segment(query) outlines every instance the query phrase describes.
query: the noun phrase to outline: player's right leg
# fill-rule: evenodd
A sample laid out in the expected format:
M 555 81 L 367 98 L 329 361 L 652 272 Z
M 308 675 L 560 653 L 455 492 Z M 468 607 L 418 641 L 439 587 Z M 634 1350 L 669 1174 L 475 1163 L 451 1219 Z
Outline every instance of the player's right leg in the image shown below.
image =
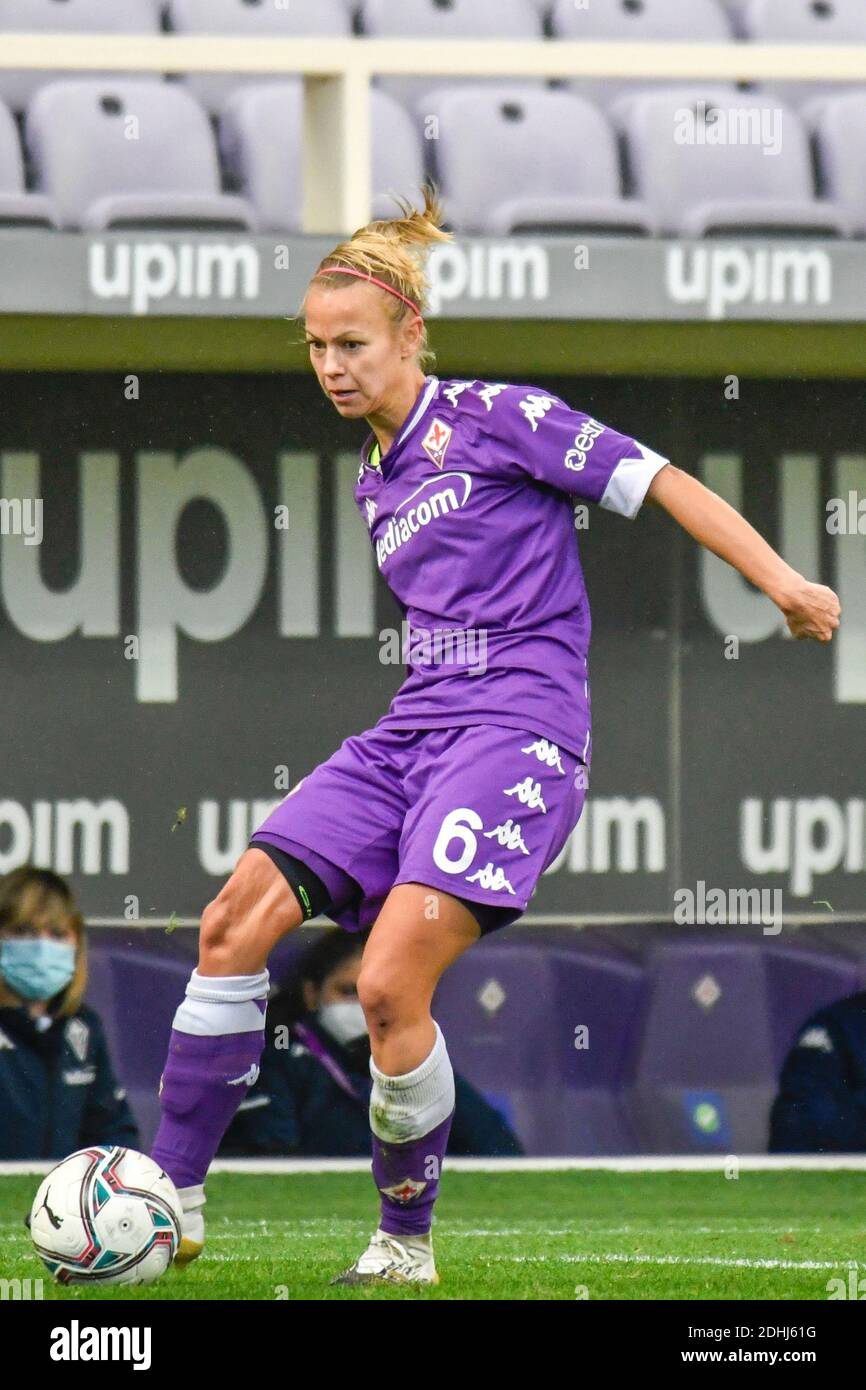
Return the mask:
M 286 873 L 261 849 L 248 848 L 217 897 L 207 906 L 201 919 L 199 960 L 174 1018 L 166 1063 L 160 1083 L 161 1119 L 151 1153 L 177 1187 L 184 1210 L 183 1237 L 176 1261 L 181 1266 L 200 1254 L 204 1241 L 204 1179 L 222 1138 L 249 1086 L 256 1081 L 265 1039 L 264 1025 L 269 979 L 266 963 L 273 946 L 307 917 Z M 298 863 L 306 892 L 320 912 L 329 895 L 319 879 Z

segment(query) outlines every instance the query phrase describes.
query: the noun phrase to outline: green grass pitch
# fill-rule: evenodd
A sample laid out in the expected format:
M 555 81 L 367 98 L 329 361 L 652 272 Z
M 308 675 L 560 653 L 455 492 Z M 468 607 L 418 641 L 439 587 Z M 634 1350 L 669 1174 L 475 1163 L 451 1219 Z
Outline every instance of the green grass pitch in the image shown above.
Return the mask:
M 715 1172 L 450 1172 L 446 1170 L 433 1228 L 440 1284 L 432 1288 L 331 1288 L 328 1280 L 360 1255 L 376 1224 L 377 1206 L 371 1176 L 355 1173 L 270 1175 L 215 1174 L 208 1180 L 207 1243 L 204 1254 L 185 1271 L 171 1269 L 156 1285 L 145 1289 L 62 1288 L 54 1283 L 32 1249 L 23 1219 L 40 1180 L 36 1175 L 0 1177 L 0 1279 L 43 1279 L 44 1298 L 141 1300 L 410 1298 L 474 1300 L 644 1300 L 828 1300 L 830 1279 L 850 1280 L 850 1261 L 856 1261 L 866 1295 L 866 1177 L 857 1171 L 741 1171 L 737 1180 Z

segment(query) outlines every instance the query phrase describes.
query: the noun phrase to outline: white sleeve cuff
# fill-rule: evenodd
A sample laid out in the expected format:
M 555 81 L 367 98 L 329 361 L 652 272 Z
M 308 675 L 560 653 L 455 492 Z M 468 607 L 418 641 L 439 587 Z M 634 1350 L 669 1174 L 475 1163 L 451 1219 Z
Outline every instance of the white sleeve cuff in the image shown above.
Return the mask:
M 635 518 L 643 502 L 652 479 L 670 460 L 656 453 L 639 442 L 634 441 L 641 456 L 622 458 L 612 473 L 599 505 L 631 519 Z

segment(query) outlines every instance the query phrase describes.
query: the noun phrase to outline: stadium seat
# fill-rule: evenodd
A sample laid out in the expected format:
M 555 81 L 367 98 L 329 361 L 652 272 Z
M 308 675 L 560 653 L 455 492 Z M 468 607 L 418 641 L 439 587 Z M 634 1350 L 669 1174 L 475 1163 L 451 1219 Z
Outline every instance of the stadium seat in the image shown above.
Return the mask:
M 72 33 L 157 33 L 160 28 L 161 0 L 84 0 L 0 0 L 0 31 Z M 0 69 L 0 97 L 15 111 L 24 110 L 35 92 L 49 81 L 104 75 L 93 72 L 85 74 L 78 72 Z
M 0 104 L 0 225 L 43 227 L 57 227 L 57 216 L 50 200 L 42 195 L 26 191 L 23 162 L 17 127 L 11 112 L 5 105 Z
M 281 82 L 238 89 L 230 96 L 219 122 L 219 137 L 224 165 L 242 195 L 253 205 L 260 230 L 302 232 L 303 184 L 302 130 L 303 124 L 303 90 L 300 78 L 291 78 Z M 392 189 L 407 197 L 423 183 L 424 171 L 420 134 L 406 109 L 386 93 L 371 90 L 372 141 L 373 217 L 389 218 L 398 215 L 399 208 L 387 192 Z
M 561 1097 L 554 1068 L 554 1039 L 550 1024 L 552 986 L 550 964 L 543 950 L 526 943 L 504 941 L 494 946 L 481 940 L 439 981 L 433 1001 L 433 1013 L 448 1040 L 449 1054 L 454 1067 L 504 1113 L 528 1153 L 544 1153 L 552 1114 L 558 1113 Z
M 554 1063 L 561 1099 L 557 1112 L 551 1115 L 544 1151 L 549 1154 L 616 1154 L 636 1152 L 639 1143 L 623 1104 L 624 1089 L 640 1040 L 640 1027 L 645 1007 L 645 976 L 639 964 L 605 940 L 595 941 L 592 931 L 582 931 L 578 939 L 564 948 L 546 948 L 556 992 L 550 1019 L 555 1032 Z
M 461 38 L 487 38 L 537 40 L 543 37 L 542 17 L 534 0 L 364 0 L 361 12 L 364 34 L 377 38 L 439 38 L 445 43 Z M 490 83 L 501 84 L 502 78 L 450 78 L 444 73 L 438 76 L 381 76 L 374 79 L 376 86 L 398 99 L 418 116 L 426 115 L 429 93 L 447 88 L 458 90 L 470 85 L 476 88 Z M 513 86 L 518 82 L 528 90 L 545 90 L 545 79 L 523 79 L 516 73 L 509 81 Z
M 623 199 L 616 138 L 605 116 L 595 105 L 566 92 L 505 86 L 430 93 L 430 112 L 438 119 L 439 137 L 431 143 L 449 224 L 457 231 L 501 235 L 524 229 L 583 230 L 648 233 L 654 229 L 652 218 L 639 202 Z
M 686 6 L 679 0 L 593 0 L 585 7 L 577 8 L 572 0 L 556 0 L 552 14 L 552 26 L 555 37 L 566 40 L 599 40 L 668 42 L 673 41 L 728 42 L 732 37 L 732 29 L 727 16 L 716 0 L 689 0 Z M 668 80 L 661 81 L 581 78 L 569 80 L 569 88 L 577 94 L 605 104 L 633 91 L 661 86 L 670 88 L 674 85 Z
M 36 94 L 25 117 L 25 138 L 38 188 L 55 200 L 63 228 L 154 227 L 186 226 L 201 229 L 254 230 L 255 214 L 243 199 L 222 193 L 215 138 L 205 112 L 181 87 L 145 79 L 114 81 L 95 79 L 48 84 Z
M 866 6 L 862 0 L 747 0 L 743 14 L 743 24 L 746 35 L 752 40 L 771 43 L 792 42 L 815 45 L 825 42 L 844 44 L 852 42 L 866 44 Z M 774 82 L 762 83 L 762 91 L 786 102 L 798 105 L 824 95 L 834 95 L 853 88 L 853 84 L 815 81 L 793 82 Z
M 733 96 L 715 87 L 642 93 L 620 107 L 627 140 L 628 161 L 635 194 L 646 202 L 664 234 L 703 236 L 729 232 L 752 233 L 846 234 L 850 221 L 839 208 L 815 197 L 814 179 L 807 133 L 796 112 L 762 95 L 742 93 Z M 720 131 L 726 135 L 727 143 L 709 143 Z
M 851 991 L 855 976 L 850 963 L 838 955 L 808 952 L 799 946 L 780 948 L 763 936 L 750 937 L 746 931 L 728 926 L 721 938 L 704 929 L 681 929 L 681 935 L 653 939 L 646 948 L 648 1007 L 628 1105 L 645 1152 L 767 1152 L 769 1112 L 782 1059 L 800 1021 L 816 1008 Z
M 548 938 L 541 927 L 497 942 L 480 941 L 442 977 L 435 992 L 433 1013 L 445 1033 L 453 1065 L 507 1115 L 529 1155 L 604 1155 L 634 1152 L 637 1140 L 623 1105 L 622 1088 L 633 1071 L 644 1004 L 644 977 L 639 963 L 589 931 L 564 944 L 561 931 Z
M 277 8 L 271 0 L 169 0 L 167 13 L 173 30 L 188 34 L 223 34 L 254 37 L 350 37 L 352 32 L 350 9 L 345 0 L 295 0 L 287 7 Z M 231 93 L 241 86 L 255 86 L 262 82 L 271 84 L 287 75 L 278 71 L 261 77 L 230 74 L 189 73 L 183 79 L 189 89 L 211 114 L 218 115 Z
M 820 103 L 814 123 L 814 135 L 821 191 L 849 216 L 854 234 L 866 235 L 866 89 L 827 98 Z

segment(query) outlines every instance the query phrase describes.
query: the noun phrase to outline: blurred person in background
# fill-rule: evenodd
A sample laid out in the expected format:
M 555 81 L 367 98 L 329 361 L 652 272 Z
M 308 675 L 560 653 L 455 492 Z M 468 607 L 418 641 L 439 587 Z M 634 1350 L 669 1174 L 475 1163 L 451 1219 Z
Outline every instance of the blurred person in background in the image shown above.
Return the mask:
M 0 879 L 0 1159 L 61 1158 L 89 1144 L 117 1144 L 138 1148 L 139 1131 L 122 1089 L 117 1086 L 100 1017 L 82 1002 L 87 980 L 87 956 L 84 924 L 68 885 L 53 872 L 25 864 Z
M 370 1038 L 356 987 L 367 933 L 349 934 L 338 927 L 324 932 L 303 952 L 295 968 L 268 1002 L 267 1037 L 259 1078 L 242 1103 L 220 1149 L 221 1156 L 278 1154 L 302 1156 L 368 1156 L 370 1147 L 369 1104 L 372 1083 Z M 522 1154 L 522 1147 L 500 1113 L 463 1077 L 455 1071 L 455 1113 L 447 1150 L 450 1155 L 504 1156 Z
M 813 1013 L 804 1023 L 782 1066 L 779 1091 L 771 1109 L 769 1151 L 781 1153 L 838 1152 L 866 1152 L 866 992 L 857 992 Z

